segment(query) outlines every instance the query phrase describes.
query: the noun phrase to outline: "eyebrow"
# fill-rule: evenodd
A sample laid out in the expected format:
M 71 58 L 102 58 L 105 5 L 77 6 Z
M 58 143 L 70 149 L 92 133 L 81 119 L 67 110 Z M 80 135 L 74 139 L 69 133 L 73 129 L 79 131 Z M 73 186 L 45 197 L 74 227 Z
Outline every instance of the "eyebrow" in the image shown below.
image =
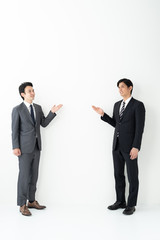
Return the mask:
M 29 89 L 26 91 L 34 91 L 34 89 Z

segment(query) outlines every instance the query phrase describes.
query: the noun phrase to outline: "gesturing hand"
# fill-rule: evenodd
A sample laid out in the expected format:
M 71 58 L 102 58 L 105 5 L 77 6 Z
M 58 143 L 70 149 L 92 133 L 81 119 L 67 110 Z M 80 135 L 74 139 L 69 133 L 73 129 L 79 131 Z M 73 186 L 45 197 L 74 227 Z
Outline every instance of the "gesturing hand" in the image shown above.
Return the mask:
M 58 106 L 54 105 L 51 110 L 52 113 L 54 113 L 60 109 L 63 105 L 61 104 L 57 105 Z
M 100 108 L 98 107 L 92 106 L 93 110 L 94 110 L 99 114 L 102 116 L 104 115 L 104 111 Z

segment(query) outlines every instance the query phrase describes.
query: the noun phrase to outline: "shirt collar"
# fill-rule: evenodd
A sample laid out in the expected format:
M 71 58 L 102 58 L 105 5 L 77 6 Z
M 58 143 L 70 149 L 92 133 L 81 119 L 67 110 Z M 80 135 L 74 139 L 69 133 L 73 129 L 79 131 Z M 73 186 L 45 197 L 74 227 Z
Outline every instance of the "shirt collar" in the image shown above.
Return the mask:
M 29 104 L 31 103 L 29 103 L 24 100 L 24 103 L 28 109 L 29 108 L 31 104 L 33 106 L 33 103 Z
M 125 105 L 127 105 L 131 99 L 133 97 L 131 96 L 125 101 Z M 121 101 L 124 102 L 124 101 L 125 100 Z

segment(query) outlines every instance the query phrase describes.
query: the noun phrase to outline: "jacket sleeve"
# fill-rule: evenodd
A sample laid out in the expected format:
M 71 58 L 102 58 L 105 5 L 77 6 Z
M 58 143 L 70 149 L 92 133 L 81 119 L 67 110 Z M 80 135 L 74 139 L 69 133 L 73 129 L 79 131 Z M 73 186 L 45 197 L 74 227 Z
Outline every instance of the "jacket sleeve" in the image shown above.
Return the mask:
M 132 147 L 134 147 L 140 150 L 141 146 L 142 136 L 144 128 L 145 120 L 145 108 L 143 103 L 141 102 L 140 102 L 137 107 L 135 111 L 135 134 L 133 143 Z
M 56 113 L 52 113 L 51 110 L 48 115 L 46 116 L 48 117 L 45 117 L 41 107 L 40 108 L 40 113 L 41 115 L 40 124 L 42 127 L 46 127 L 53 119 L 56 115 Z
M 115 127 L 116 125 L 115 112 L 115 104 L 114 106 L 112 119 L 109 115 L 108 116 L 105 112 L 103 116 L 101 116 L 101 120 L 102 120 L 106 122 L 112 126 Z
M 12 111 L 12 145 L 13 149 L 18 148 L 20 148 L 19 136 L 20 132 L 20 120 L 19 113 L 17 108 L 14 108 Z

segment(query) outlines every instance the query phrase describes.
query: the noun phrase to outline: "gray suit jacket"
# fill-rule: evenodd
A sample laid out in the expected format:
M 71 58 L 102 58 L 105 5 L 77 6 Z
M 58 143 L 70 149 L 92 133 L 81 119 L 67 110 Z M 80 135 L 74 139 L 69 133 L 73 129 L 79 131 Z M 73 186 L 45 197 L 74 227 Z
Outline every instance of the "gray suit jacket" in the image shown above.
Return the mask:
M 51 110 L 46 118 L 44 115 L 41 106 L 36 104 L 33 104 L 35 108 L 36 116 L 36 122 L 35 127 L 30 114 L 25 104 L 21 102 L 21 104 L 13 108 L 12 115 L 12 143 L 13 149 L 18 148 L 21 150 L 21 153 L 29 153 L 33 152 L 36 142 L 36 137 L 38 141 L 39 150 L 41 150 L 41 143 L 40 126 L 45 127 L 49 124 L 56 115 L 56 113 L 52 113 Z

